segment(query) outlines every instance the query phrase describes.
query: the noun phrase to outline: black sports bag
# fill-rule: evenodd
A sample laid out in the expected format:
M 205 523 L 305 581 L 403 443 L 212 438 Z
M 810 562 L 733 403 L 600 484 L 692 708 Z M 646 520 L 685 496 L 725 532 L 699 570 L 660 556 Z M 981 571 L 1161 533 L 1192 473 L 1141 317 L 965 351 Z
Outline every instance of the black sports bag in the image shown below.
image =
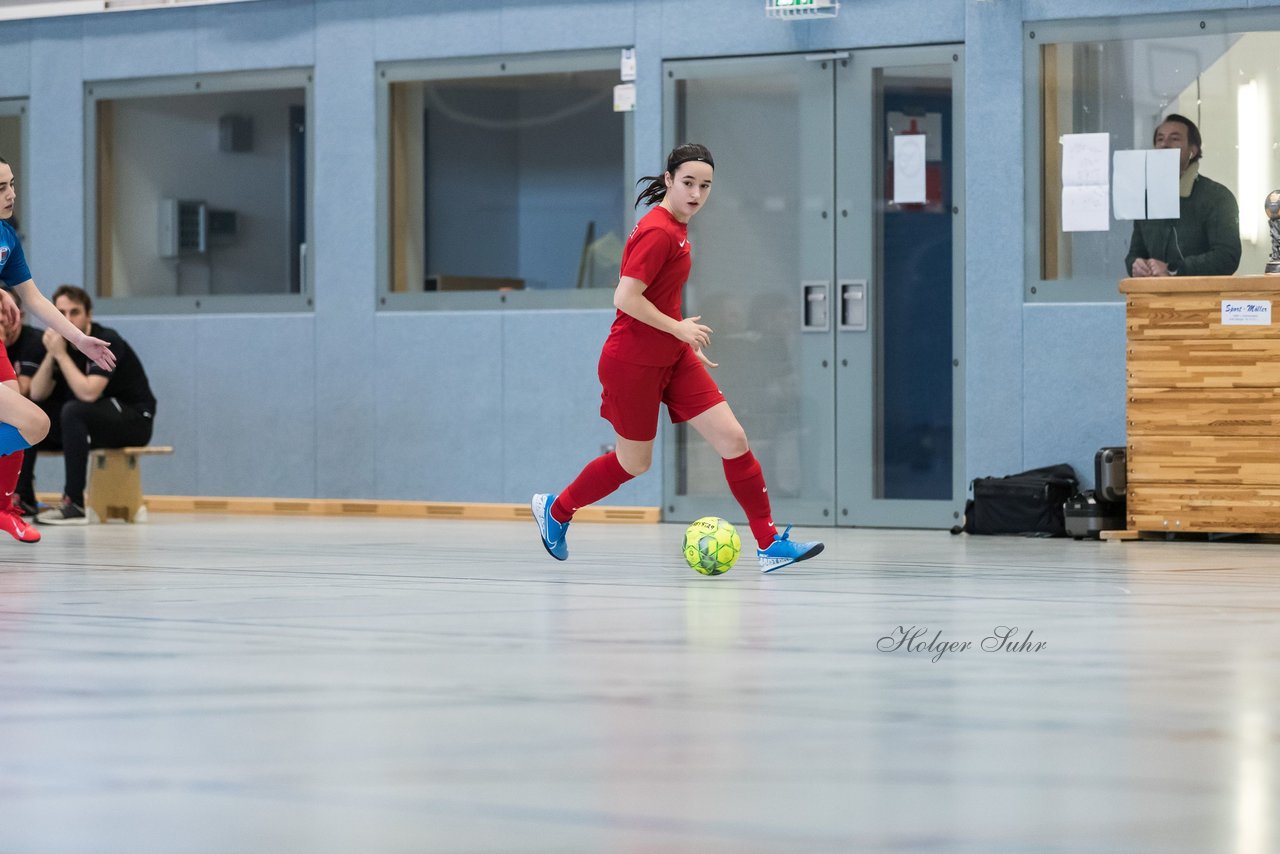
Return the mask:
M 972 482 L 973 498 L 967 504 L 964 532 L 976 534 L 1017 534 L 1029 536 L 1054 537 L 1066 536 L 1064 504 L 1077 490 L 1078 482 L 1073 468 L 1066 463 L 1031 470 L 1003 477 L 978 478 Z

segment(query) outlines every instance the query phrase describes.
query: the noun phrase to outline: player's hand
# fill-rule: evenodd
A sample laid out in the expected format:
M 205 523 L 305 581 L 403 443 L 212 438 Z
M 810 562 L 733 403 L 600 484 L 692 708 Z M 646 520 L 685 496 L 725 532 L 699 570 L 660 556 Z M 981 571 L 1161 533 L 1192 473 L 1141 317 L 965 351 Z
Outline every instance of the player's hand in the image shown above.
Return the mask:
M 694 348 L 694 353 L 703 364 L 708 368 L 717 368 L 719 363 L 712 362 L 702 350 L 698 348 Z
M 1134 260 L 1131 271 L 1133 277 L 1148 277 L 1154 275 L 1149 259 L 1142 258 L 1138 258 Z
M 50 328 L 46 328 L 42 337 L 42 342 L 47 352 L 55 357 L 61 355 L 66 352 L 66 341 L 61 334 Z
M 116 364 L 116 358 L 110 349 L 109 343 L 101 339 L 86 335 L 77 344 L 78 349 L 105 371 L 112 371 Z
M 675 332 L 675 336 L 684 342 L 691 345 L 696 351 L 708 347 L 713 329 L 697 322 L 701 316 L 692 316 L 678 322 Z
M 21 317 L 20 312 L 12 297 L 7 290 L 0 289 L 0 320 L 6 329 L 16 327 L 20 322 Z

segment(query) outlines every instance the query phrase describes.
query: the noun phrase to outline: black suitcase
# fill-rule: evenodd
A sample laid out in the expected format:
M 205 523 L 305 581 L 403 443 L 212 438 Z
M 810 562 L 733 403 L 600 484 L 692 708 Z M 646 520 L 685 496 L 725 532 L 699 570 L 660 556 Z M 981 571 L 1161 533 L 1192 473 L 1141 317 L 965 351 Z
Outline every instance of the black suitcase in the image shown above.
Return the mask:
M 1126 528 L 1125 507 L 1124 502 L 1111 502 L 1099 499 L 1095 491 L 1091 490 L 1071 496 L 1064 505 L 1064 513 L 1066 533 L 1078 541 L 1088 537 L 1098 540 L 1101 531 L 1122 529 Z
M 1115 503 L 1124 501 L 1126 489 L 1126 449 L 1122 447 L 1103 447 L 1095 455 L 1095 491 L 1098 498 L 1103 501 Z

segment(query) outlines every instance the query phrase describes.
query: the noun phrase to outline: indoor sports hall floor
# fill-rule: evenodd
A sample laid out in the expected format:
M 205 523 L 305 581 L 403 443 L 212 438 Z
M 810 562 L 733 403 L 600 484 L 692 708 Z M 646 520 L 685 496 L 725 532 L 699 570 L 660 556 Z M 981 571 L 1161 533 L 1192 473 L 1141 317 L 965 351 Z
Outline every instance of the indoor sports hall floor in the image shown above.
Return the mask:
M 0 853 L 24 852 L 985 852 L 1272 852 L 1280 850 L 1280 654 L 1280 546 L 1242 543 L 1099 543 L 863 530 L 805 530 L 829 541 L 822 558 L 763 577 L 748 557 L 723 578 L 702 578 L 682 565 L 677 525 L 575 525 L 569 563 L 555 563 L 542 551 L 532 523 L 153 515 L 150 524 L 47 530 L 40 545 L 0 544 Z M 981 644 L 1002 626 L 1016 627 L 1026 648 L 984 651 Z M 894 648 L 900 628 L 921 630 L 914 650 Z

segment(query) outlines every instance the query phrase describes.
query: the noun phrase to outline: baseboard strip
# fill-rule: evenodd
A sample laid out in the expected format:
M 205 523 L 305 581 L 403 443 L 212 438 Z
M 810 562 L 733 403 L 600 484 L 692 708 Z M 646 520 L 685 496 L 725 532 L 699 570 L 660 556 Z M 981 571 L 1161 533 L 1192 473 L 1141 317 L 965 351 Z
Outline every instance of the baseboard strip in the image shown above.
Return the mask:
M 528 504 L 399 501 L 395 500 L 296 499 L 149 495 L 144 500 L 149 512 L 215 513 L 296 516 L 301 515 L 484 520 L 531 520 Z M 575 515 L 574 522 L 655 523 L 660 521 L 660 507 L 593 506 L 581 509 Z M 59 494 L 42 494 L 37 497 L 51 505 L 60 499 Z

